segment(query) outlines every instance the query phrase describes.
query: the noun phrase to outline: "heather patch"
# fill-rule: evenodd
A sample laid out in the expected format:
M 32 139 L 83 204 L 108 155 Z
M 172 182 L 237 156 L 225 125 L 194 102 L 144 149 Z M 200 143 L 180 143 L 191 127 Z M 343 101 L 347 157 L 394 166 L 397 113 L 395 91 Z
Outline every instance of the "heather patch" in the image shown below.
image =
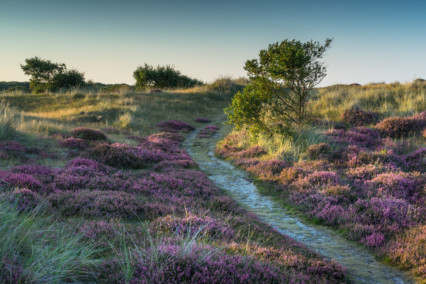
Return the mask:
M 413 135 L 419 134 L 426 126 L 426 120 L 422 114 L 417 116 L 409 117 L 390 117 L 383 120 L 376 125 L 376 128 L 380 130 L 382 134 L 388 137 L 397 138 Z
M 186 252 L 179 245 L 165 245 L 157 247 L 155 252 L 149 250 L 144 253 L 145 257 L 140 260 L 133 275 L 131 283 L 162 283 L 166 282 L 177 283 L 187 282 L 198 283 L 249 283 L 254 282 L 277 283 L 284 282 L 289 279 L 293 279 L 303 281 L 304 279 L 300 279 L 295 275 L 290 275 L 272 264 L 254 261 L 238 255 L 230 255 L 220 252 L 213 253 L 215 248 L 205 245 L 193 244 Z M 151 266 L 144 260 L 149 258 L 151 253 L 155 253 L 158 257 L 156 266 Z
M 87 141 L 79 138 L 67 138 L 60 141 L 59 140 L 59 145 L 63 147 L 71 149 L 75 149 L 82 150 L 88 147 L 89 145 Z
M 108 191 L 83 191 L 75 192 L 66 191 L 49 195 L 48 199 L 51 203 L 53 208 L 63 215 L 68 217 L 73 216 L 98 217 L 135 219 L 139 218 L 144 219 L 142 212 L 143 203 L 135 198 L 135 196 L 124 192 Z
M 376 113 L 365 111 L 357 107 L 353 107 L 343 112 L 341 119 L 344 122 L 350 124 L 354 126 L 361 126 L 371 124 L 377 122 L 378 118 L 378 116 Z
M 199 235 L 208 239 L 223 239 L 227 240 L 231 239 L 234 234 L 234 232 L 230 226 L 221 221 L 208 216 L 199 217 L 195 215 L 190 214 L 181 218 L 173 216 L 168 216 L 156 219 L 151 225 L 150 228 L 151 232 L 156 232 L 157 234 L 161 234 L 191 236 Z
M 213 126 L 206 126 L 204 129 L 200 130 L 200 131 L 197 135 L 198 138 L 209 138 L 213 136 L 218 130 L 219 128 L 217 126 L 211 125 Z
M 425 193 L 424 191 L 426 182 L 426 178 L 418 173 L 391 172 L 393 173 L 383 173 L 378 175 L 374 178 L 367 182 L 367 186 L 371 186 L 371 192 L 379 196 L 391 196 L 396 198 L 403 199 L 407 200 L 413 203 L 417 203 L 422 204 L 423 200 L 424 202 Z
M 200 123 L 210 123 L 211 121 L 210 119 L 206 118 L 197 118 L 193 121 Z
M 174 132 L 178 132 L 180 131 L 185 132 L 189 132 L 195 129 L 194 127 L 189 124 L 182 121 L 177 121 L 173 120 L 171 121 L 165 121 L 157 124 L 158 127 L 163 131 Z
M 31 211 L 42 205 L 48 206 L 49 205 L 44 202 L 43 198 L 36 193 L 28 189 L 23 188 L 21 189 L 15 189 L 14 191 L 2 196 L 5 198 L 16 208 L 18 212 L 26 212 Z

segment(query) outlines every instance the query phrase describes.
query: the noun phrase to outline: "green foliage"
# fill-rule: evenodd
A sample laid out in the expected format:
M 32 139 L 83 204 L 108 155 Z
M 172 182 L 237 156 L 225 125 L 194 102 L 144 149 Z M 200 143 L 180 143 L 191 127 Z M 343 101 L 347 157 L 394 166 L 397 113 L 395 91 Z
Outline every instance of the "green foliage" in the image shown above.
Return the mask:
M 228 119 L 229 123 L 233 125 L 238 130 L 244 129 L 248 126 L 251 133 L 254 134 L 267 130 L 267 127 L 263 118 L 262 108 L 263 104 L 268 101 L 268 94 L 262 93 L 257 90 L 254 86 L 249 85 L 244 88 L 243 92 L 238 92 L 234 97 L 229 107 L 225 109 L 225 113 L 228 115 Z
M 332 40 L 328 38 L 322 46 L 319 42 L 310 41 L 305 43 L 294 40 L 286 40 L 269 45 L 268 50 L 260 50 L 259 59 L 248 60 L 244 67 L 251 80 L 250 88 L 246 88 L 242 94 L 237 95 L 227 112 L 232 114 L 229 121 L 238 124 L 237 128 L 244 126 L 252 131 L 253 129 L 272 132 L 281 131 L 287 131 L 293 124 L 302 125 L 308 118 L 307 104 L 312 97 L 312 89 L 326 76 L 326 68 L 319 60 L 330 45 Z
M 56 91 L 62 88 L 80 87 L 79 86 L 85 85 L 84 74 L 74 70 L 67 70 L 65 63 L 54 63 L 49 60 L 45 60 L 38 57 L 25 59 L 25 65 L 20 65 L 26 75 L 31 76 L 29 89 L 34 93 L 40 93 L 48 91 Z
M 79 87 L 84 85 L 85 84 L 84 73 L 78 72 L 77 70 L 71 69 L 73 70 L 67 70 L 54 76 L 52 79 L 52 83 L 51 90 L 56 91 L 57 91 L 63 88 L 65 89 L 69 89 L 73 87 Z
M 187 88 L 203 84 L 199 81 L 180 74 L 180 72 L 176 70 L 170 65 L 153 67 L 147 64 L 143 65 L 145 66 L 140 66 L 134 71 L 133 76 L 135 78 L 137 87 L 172 88 Z

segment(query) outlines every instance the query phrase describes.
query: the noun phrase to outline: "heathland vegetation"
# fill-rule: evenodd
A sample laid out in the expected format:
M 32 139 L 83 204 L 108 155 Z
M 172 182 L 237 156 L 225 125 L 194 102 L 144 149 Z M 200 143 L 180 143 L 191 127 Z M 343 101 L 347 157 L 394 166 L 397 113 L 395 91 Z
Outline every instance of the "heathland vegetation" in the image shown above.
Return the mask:
M 311 114 L 305 125 L 293 125 L 290 133 L 253 132 L 246 128 L 235 130 L 218 145 L 216 152 L 220 157 L 230 159 L 238 166 L 247 170 L 262 184 L 261 188 L 264 194 L 271 195 L 282 201 L 283 206 L 303 212 L 310 221 L 333 227 L 346 237 L 370 248 L 384 261 L 410 271 L 420 278 L 425 278 L 425 261 L 426 221 L 425 217 L 426 151 L 426 83 L 419 79 L 411 83 L 403 84 L 338 85 L 314 90 L 308 105 Z
M 82 73 L 37 57 L 26 60 L 23 70 L 30 76 L 29 93 L 19 87 L 0 93 L 0 282 L 11 283 L 166 283 L 349 283 L 345 268 L 276 231 L 239 205 L 202 172 L 182 145 L 187 135 L 199 128 L 196 141 L 209 141 L 222 125 L 224 107 L 235 130 L 216 146 L 216 154 L 251 172 L 263 194 L 274 196 L 284 206 L 305 215 L 306 220 L 335 228 L 344 236 L 369 248 L 386 262 L 410 271 L 417 276 L 425 278 L 425 195 L 426 83 L 421 79 L 405 84 L 340 85 L 313 89 L 325 75 L 325 69 L 320 60 L 332 41 L 321 43 L 285 40 L 261 51 L 258 59 L 245 63 L 251 80 L 221 77 L 210 85 L 182 75 L 170 66 L 156 68 L 146 65 L 135 70 L 136 87 L 123 84 L 109 85 L 86 82 Z
M 95 282 L 100 283 L 170 283 L 283 282 L 287 281 L 335 283 L 345 281 L 344 268 L 277 232 L 241 207 L 218 188 L 200 171 L 181 145 L 185 135 L 196 127 L 204 127 L 198 139 L 209 139 L 218 126 L 206 124 L 221 113 L 230 100 L 233 91 L 241 88 L 238 82 L 221 77 L 217 82 L 190 90 L 171 92 L 142 93 L 124 89 L 117 92 L 84 92 L 76 89 L 69 92 L 30 94 L 17 91 L 1 94 L 0 186 L 1 190 L 0 219 L 0 282 L 17 283 Z

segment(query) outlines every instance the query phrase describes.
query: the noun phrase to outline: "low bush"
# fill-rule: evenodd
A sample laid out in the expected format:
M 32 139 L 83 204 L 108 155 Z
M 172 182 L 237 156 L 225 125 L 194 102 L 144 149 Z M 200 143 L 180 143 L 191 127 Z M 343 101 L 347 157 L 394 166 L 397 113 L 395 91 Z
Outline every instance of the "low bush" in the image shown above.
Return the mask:
M 5 198 L 9 200 L 9 201 L 16 209 L 19 212 L 26 212 L 31 211 L 40 206 L 43 204 L 43 199 L 36 193 L 28 189 L 22 188 L 24 189 L 17 189 L 12 192 Z
M 376 123 L 378 119 L 378 115 L 372 112 L 365 111 L 357 107 L 352 107 L 344 112 L 342 115 L 341 120 L 346 123 L 350 124 L 354 126 L 361 126 L 368 125 L 374 123 Z
M 78 138 L 80 139 L 92 141 L 101 140 L 106 140 L 107 138 L 105 134 L 103 132 L 96 130 L 84 127 L 80 127 L 76 128 L 71 131 L 74 138 Z
M 187 123 L 182 121 L 165 121 L 157 124 L 158 127 L 163 131 L 176 132 L 180 131 L 185 132 L 189 132 L 195 129 L 194 127 Z
M 211 121 L 210 119 L 206 118 L 197 118 L 196 117 L 195 122 L 202 123 L 210 123 Z
M 116 218 L 136 219 L 140 218 L 143 219 L 141 212 L 143 206 L 142 202 L 138 200 L 132 195 L 124 192 L 110 191 L 82 191 L 74 192 L 66 191 L 47 196 L 52 206 L 52 208 L 58 211 L 63 215 L 68 217 L 73 216 L 99 217 Z
M 87 148 L 89 144 L 88 144 L 87 140 L 82 139 L 78 138 L 67 138 L 60 141 L 59 140 L 59 145 L 63 147 L 73 149 L 77 149 L 82 150 Z
M 421 133 L 426 125 L 426 120 L 420 116 L 406 117 L 390 117 L 383 120 L 376 125 L 376 128 L 380 130 L 383 135 L 393 138 L 398 138 L 407 136 Z

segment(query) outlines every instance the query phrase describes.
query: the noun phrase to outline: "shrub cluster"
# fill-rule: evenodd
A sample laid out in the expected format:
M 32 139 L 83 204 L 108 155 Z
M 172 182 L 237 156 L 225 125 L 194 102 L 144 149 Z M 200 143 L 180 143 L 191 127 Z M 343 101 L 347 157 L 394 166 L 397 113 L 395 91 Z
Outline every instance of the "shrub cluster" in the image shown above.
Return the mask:
M 426 120 L 425 116 L 422 112 L 420 115 L 409 117 L 390 117 L 383 120 L 376 125 L 376 128 L 380 130 L 383 135 L 394 138 L 398 138 L 421 133 L 426 126 Z
M 189 132 L 195 129 L 194 127 L 189 124 L 182 121 L 165 121 L 160 123 L 156 125 L 163 131 L 176 132 L 180 131 L 185 132 Z
M 357 107 L 352 107 L 344 112 L 342 115 L 341 120 L 346 123 L 350 124 L 354 126 L 361 126 L 368 125 L 374 123 L 376 123 L 378 119 L 378 115 L 372 112 L 365 111 Z
M 106 140 L 107 139 L 106 135 L 102 132 L 101 131 L 88 128 L 84 127 L 80 127 L 73 129 L 71 132 L 73 137 L 75 138 L 92 141 L 102 140 Z

